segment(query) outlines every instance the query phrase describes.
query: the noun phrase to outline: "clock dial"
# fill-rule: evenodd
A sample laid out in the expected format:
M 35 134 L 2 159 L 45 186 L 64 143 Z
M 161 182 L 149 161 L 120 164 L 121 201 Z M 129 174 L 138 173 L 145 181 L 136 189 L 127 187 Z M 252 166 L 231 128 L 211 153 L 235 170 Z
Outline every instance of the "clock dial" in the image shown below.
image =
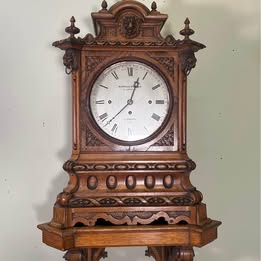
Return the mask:
M 108 135 L 118 140 L 126 142 L 133 142 L 142 140 L 147 138 L 154 134 L 163 124 L 168 114 L 170 105 L 170 99 L 169 90 L 165 81 L 159 73 L 151 67 L 144 63 L 132 61 L 114 63 L 102 72 L 95 82 L 92 88 L 90 98 L 90 108 L 93 118 L 102 131 Z

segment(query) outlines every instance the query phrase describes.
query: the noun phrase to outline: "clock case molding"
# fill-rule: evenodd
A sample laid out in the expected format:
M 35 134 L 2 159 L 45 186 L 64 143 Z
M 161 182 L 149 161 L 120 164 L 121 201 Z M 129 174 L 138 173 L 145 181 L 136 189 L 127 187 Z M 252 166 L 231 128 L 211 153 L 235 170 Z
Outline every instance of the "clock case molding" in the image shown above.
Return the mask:
M 196 165 L 187 155 L 186 147 L 187 77 L 196 64 L 195 53 L 206 47 L 202 44 L 189 39 L 194 32 L 189 26 L 190 22 L 186 19 L 184 28 L 179 32 L 184 38 L 179 40 L 170 35 L 164 38 L 160 33 L 166 21 L 168 16 L 157 11 L 156 2 L 152 4 L 151 10 L 139 2 L 126 0 L 116 3 L 109 10 L 106 1 L 103 1 L 101 11 L 92 13 L 95 35 L 88 34 L 83 38 L 75 37 L 80 31 L 75 25 L 74 17 L 70 19 L 71 24 L 65 31 L 70 34 L 68 38 L 53 43 L 53 45 L 65 51 L 63 61 L 67 75 L 71 73 L 72 81 L 72 127 L 73 131 L 72 140 L 72 156 L 64 165 L 64 169 L 69 175 L 68 185 L 58 196 L 54 207 L 53 220 L 47 225 L 60 231 L 80 226 L 93 227 L 102 224 L 118 225 L 177 224 L 195 225 L 202 228 L 211 225 L 213 221 L 207 217 L 206 206 L 202 201 L 202 194 L 190 183 L 190 172 L 195 169 Z M 88 105 L 88 99 L 92 85 L 100 72 L 110 65 L 123 60 L 141 61 L 151 66 L 163 76 L 170 88 L 171 100 L 171 110 L 166 124 L 152 137 L 141 144 L 122 144 L 105 135 L 94 123 Z M 215 223 L 209 242 L 216 238 L 217 232 L 216 227 L 221 223 Z M 46 240 L 47 244 L 52 245 L 51 241 Z M 46 230 L 40 225 L 41 230 Z

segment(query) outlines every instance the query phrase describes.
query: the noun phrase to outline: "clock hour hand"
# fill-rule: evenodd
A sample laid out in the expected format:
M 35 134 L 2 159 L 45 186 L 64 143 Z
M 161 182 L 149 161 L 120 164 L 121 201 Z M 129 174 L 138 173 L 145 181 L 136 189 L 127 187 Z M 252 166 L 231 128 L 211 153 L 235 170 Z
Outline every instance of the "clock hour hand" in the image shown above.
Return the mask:
M 132 92 L 131 97 L 128 101 L 128 102 L 131 101 L 133 102 L 133 97 L 137 88 L 138 88 L 139 84 L 139 79 L 138 77 L 137 81 L 134 82 L 134 88 Z
M 126 106 L 127 108 L 128 106 L 133 104 L 133 97 L 135 92 L 139 85 L 139 79 L 138 77 L 137 81 L 134 82 L 134 88 L 132 92 L 131 97 L 127 102 L 127 103 L 118 113 L 107 122 L 105 126 L 109 125 L 124 109 L 125 111 Z

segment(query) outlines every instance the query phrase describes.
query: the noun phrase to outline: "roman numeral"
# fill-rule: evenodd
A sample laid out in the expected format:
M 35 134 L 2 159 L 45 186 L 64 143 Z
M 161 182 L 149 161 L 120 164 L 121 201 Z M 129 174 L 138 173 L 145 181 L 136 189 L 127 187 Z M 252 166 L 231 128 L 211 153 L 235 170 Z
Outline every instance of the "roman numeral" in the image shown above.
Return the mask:
M 153 112 L 152 119 L 153 119 L 157 121 L 159 121 L 161 117 L 158 115 L 154 113 Z
M 164 104 L 166 102 L 163 100 L 156 100 L 156 104 Z
M 148 73 L 148 72 L 146 72 L 143 78 L 144 81 L 146 77 Z
M 105 100 L 99 100 L 95 102 L 97 103 L 95 104 L 105 104 Z
M 105 120 L 108 118 L 108 114 L 106 113 L 103 114 L 99 116 L 100 120 L 104 121 Z
M 119 78 L 116 72 L 114 71 L 111 73 L 116 80 L 120 79 Z
M 131 67 L 129 67 L 127 68 L 128 72 L 128 76 L 133 76 L 133 68 Z
M 115 123 L 111 130 L 112 132 L 116 134 L 116 133 L 118 129 L 118 125 L 116 124 Z
M 128 130 L 128 136 L 132 136 L 132 131 L 129 127 Z
M 151 89 L 154 90 L 155 90 L 160 87 L 160 84 L 158 84 Z

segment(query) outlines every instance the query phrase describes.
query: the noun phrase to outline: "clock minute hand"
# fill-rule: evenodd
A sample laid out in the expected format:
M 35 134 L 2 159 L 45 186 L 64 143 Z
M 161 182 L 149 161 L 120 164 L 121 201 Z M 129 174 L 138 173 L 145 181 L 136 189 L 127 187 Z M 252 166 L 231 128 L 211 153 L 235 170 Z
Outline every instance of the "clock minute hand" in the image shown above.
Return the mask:
M 127 104 L 113 117 L 107 122 L 105 126 L 109 125 L 124 109 L 129 105 L 130 105 L 129 100 L 128 100 Z

